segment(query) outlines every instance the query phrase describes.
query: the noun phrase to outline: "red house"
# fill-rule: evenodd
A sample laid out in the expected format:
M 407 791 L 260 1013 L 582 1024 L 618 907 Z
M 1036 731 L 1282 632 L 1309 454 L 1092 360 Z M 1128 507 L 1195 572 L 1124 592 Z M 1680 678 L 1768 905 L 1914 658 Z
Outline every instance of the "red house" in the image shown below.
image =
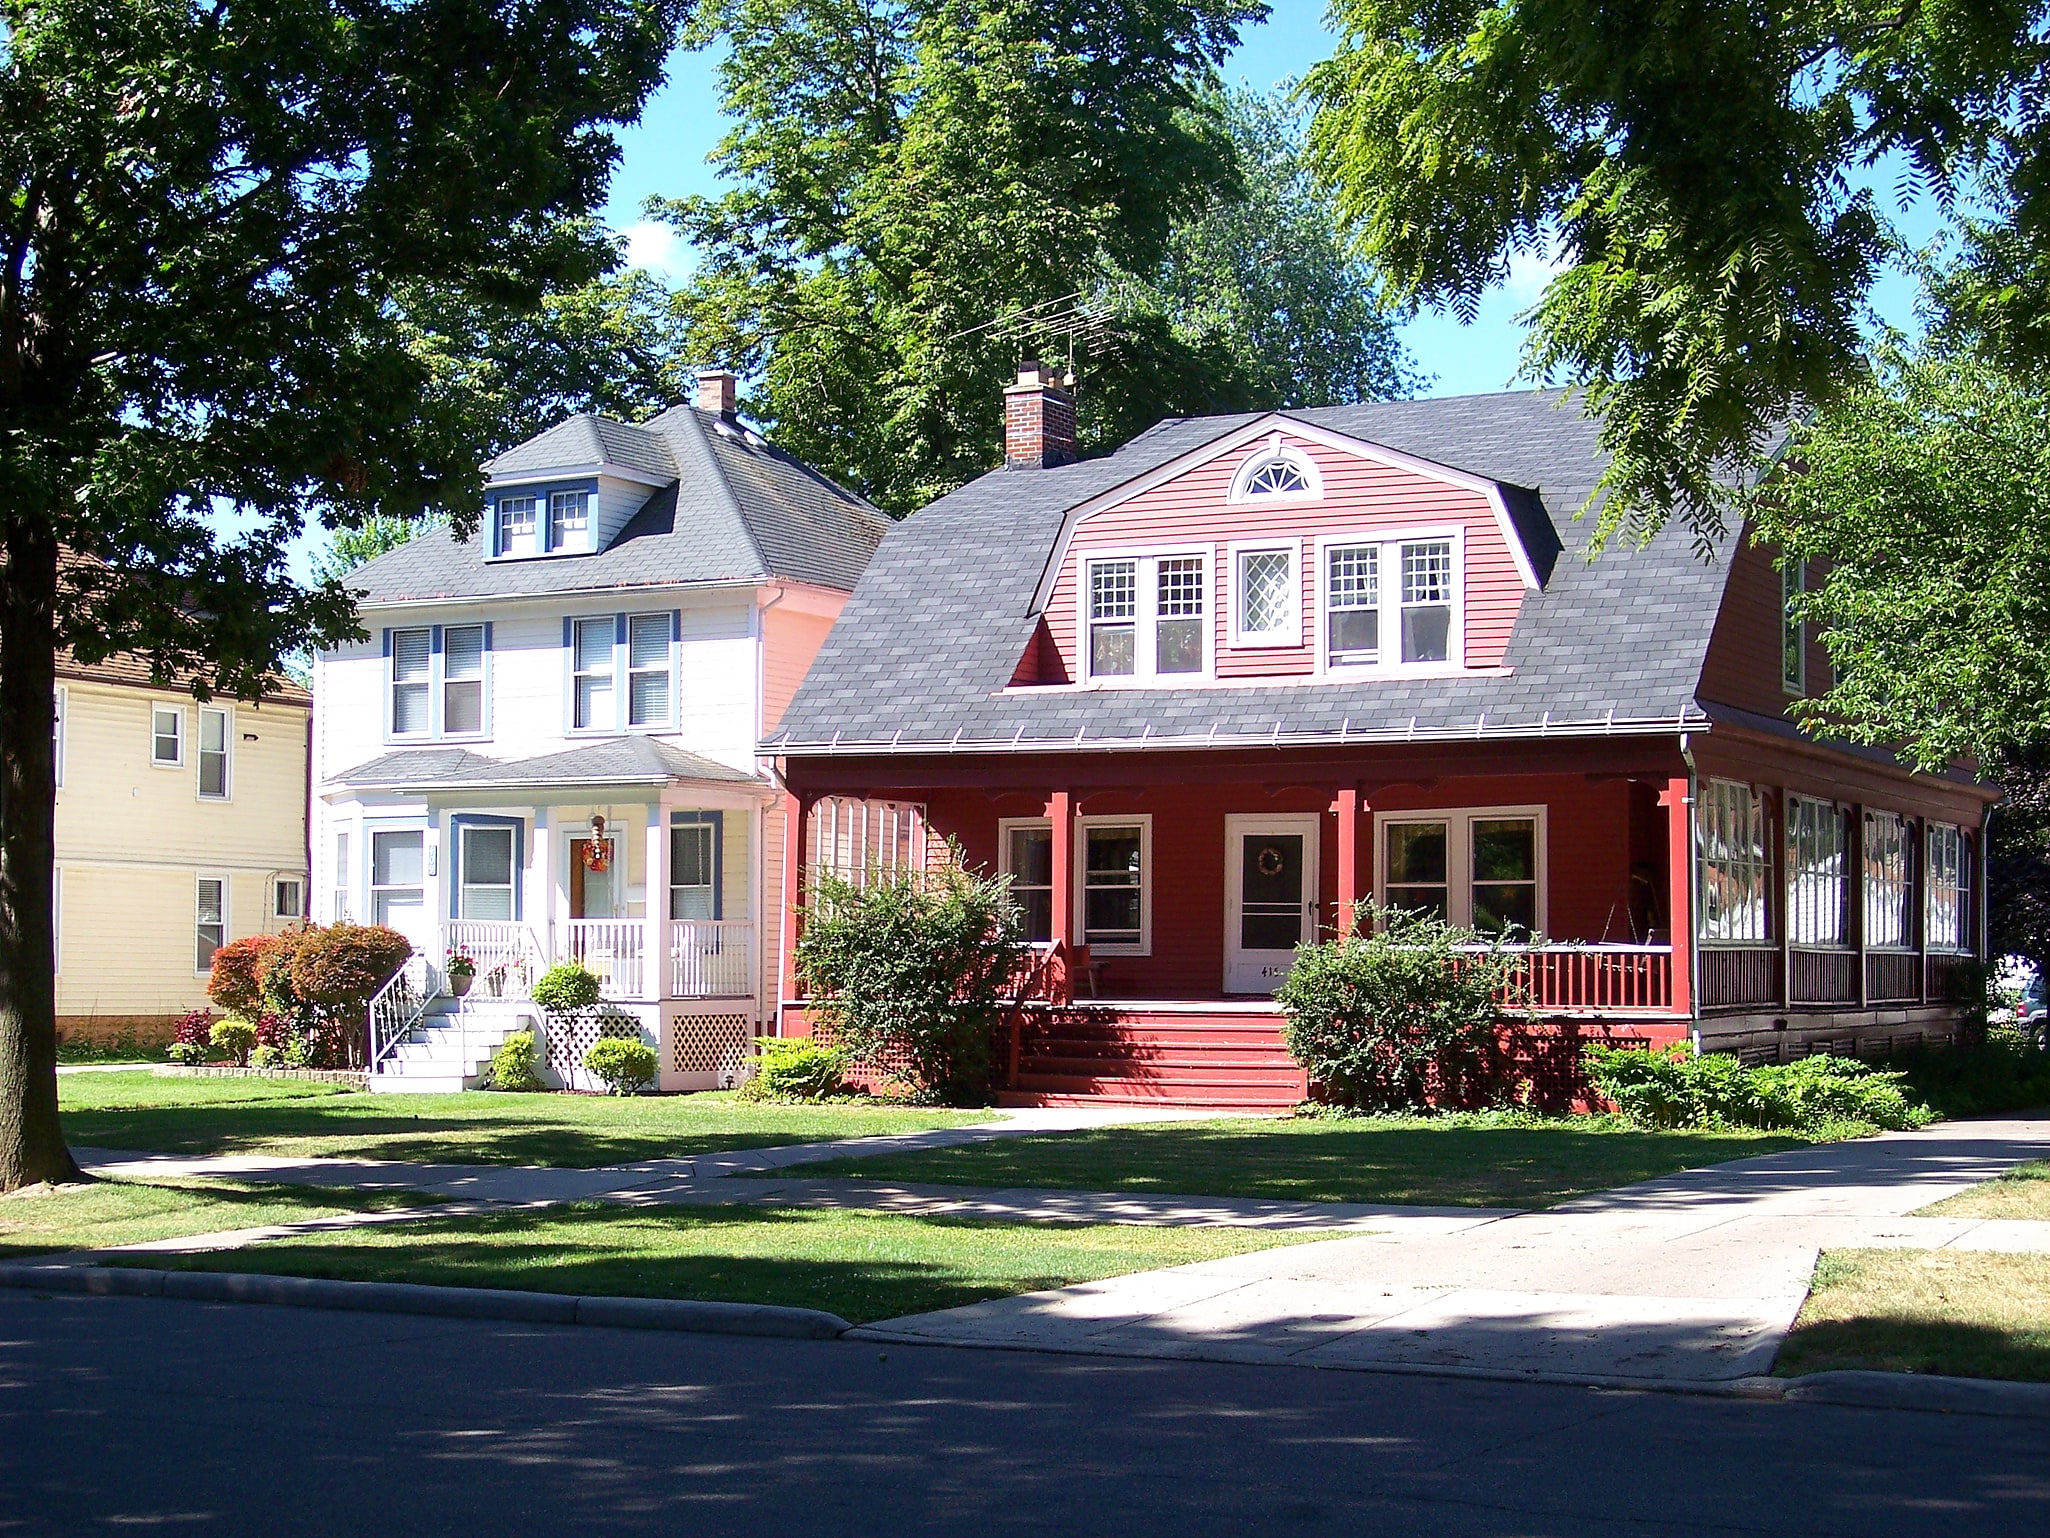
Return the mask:
M 1696 1042 L 1758 1061 L 1828 1049 L 1868 1053 L 1956 1030 L 1955 974 L 1981 947 L 1983 826 L 1994 792 L 1968 777 L 1911 774 L 1888 756 L 1804 737 L 1787 706 L 1827 680 L 1826 653 L 1786 617 L 1786 584 L 1770 553 L 1733 539 L 1704 561 L 1677 524 L 1648 545 L 1589 556 L 1590 522 L 1574 519 L 1604 468 L 1594 423 L 1554 391 L 1164 421 L 1105 458 L 1075 460 L 1071 396 L 1034 364 L 1007 390 L 1008 462 L 891 530 L 770 742 L 787 786 L 786 922 L 794 927 L 804 871 L 921 861 L 943 835 L 1013 879 L 1043 957 L 1001 1075 L 1006 1100 L 1078 1095 L 1280 1105 L 1304 1094 L 1270 997 L 1301 940 L 1348 929 L 1367 898 L 1530 935 L 1527 981 L 1557 1068 L 1589 1037 Z M 780 1028 L 807 1030 L 795 978 L 785 974 Z

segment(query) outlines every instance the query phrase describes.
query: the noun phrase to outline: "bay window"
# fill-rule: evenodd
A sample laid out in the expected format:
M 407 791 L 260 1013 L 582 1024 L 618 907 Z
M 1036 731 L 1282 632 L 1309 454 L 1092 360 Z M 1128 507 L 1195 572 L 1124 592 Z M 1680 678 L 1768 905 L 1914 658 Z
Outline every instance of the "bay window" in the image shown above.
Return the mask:
M 1789 795 L 1786 814 L 1788 933 L 1792 944 L 1818 948 L 1842 948 L 1847 942 L 1848 876 L 1848 817 L 1844 809 L 1831 802 Z
M 1084 572 L 1086 624 L 1082 643 L 1090 678 L 1140 678 L 1194 675 L 1204 673 L 1208 649 L 1208 561 L 1205 555 L 1196 552 L 1087 560 Z
M 610 730 L 617 726 L 617 712 L 614 700 L 615 676 L 614 654 L 616 623 L 612 616 L 573 620 L 571 645 L 573 677 L 572 727 L 578 730 Z
M 1863 860 L 1864 942 L 1868 948 L 1900 950 L 1913 948 L 1913 830 L 1904 816 L 1886 811 L 1866 811 L 1863 820 Z
M 1705 944 L 1762 945 L 1770 939 L 1767 850 L 1764 803 L 1748 784 L 1712 779 L 1698 786 L 1695 813 L 1695 833 L 1699 895 L 1698 935 Z
M 1380 899 L 1382 906 L 1424 913 L 1464 927 L 1525 938 L 1541 933 L 1545 924 L 1542 881 L 1543 816 L 1536 808 L 1478 808 L 1457 811 L 1390 814 L 1379 821 Z
M 354 908 L 351 898 L 352 872 L 350 860 L 351 846 L 349 830 L 337 830 L 335 838 L 335 860 L 331 898 L 331 922 L 342 923 L 351 920 Z
M 1963 952 L 1970 949 L 1971 917 L 1971 878 L 1970 843 L 1961 829 L 1955 825 L 1931 823 L 1926 828 L 1926 945 L 1930 951 Z

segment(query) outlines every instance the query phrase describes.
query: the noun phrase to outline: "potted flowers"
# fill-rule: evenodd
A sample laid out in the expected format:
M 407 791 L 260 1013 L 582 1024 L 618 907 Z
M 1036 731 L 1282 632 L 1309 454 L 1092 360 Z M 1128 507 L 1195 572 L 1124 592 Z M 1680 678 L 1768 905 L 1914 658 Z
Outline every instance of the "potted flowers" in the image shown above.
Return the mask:
M 464 948 L 459 945 L 448 952 L 444 968 L 448 981 L 450 994 L 457 998 L 463 997 L 470 991 L 477 969 L 475 958 Z

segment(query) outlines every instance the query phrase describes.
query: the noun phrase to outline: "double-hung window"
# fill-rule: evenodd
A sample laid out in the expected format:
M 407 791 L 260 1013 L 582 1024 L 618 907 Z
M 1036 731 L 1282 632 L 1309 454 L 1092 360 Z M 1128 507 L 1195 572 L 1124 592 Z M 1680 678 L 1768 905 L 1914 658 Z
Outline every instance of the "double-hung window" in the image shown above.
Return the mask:
M 278 877 L 273 882 L 273 918 L 295 920 L 304 917 L 304 903 L 305 885 L 300 877 Z
M 498 530 L 497 551 L 500 555 L 531 555 L 537 553 L 539 499 L 532 495 L 503 497 L 499 499 L 497 517 Z
M 1926 827 L 1926 945 L 1931 951 L 1962 952 L 1970 949 L 1971 881 L 1970 845 L 1961 829 L 1954 825 L 1931 823 Z
M 1769 939 L 1768 865 L 1763 802 L 1749 785 L 1712 778 L 1699 787 L 1694 815 L 1699 889 L 1699 938 L 1707 944 L 1760 945 Z
M 1142 820 L 1109 820 L 1082 822 L 1082 941 L 1093 949 L 1106 952 L 1141 953 L 1147 948 L 1148 825 Z
M 1208 560 L 1200 553 L 1091 559 L 1084 564 L 1087 620 L 1084 644 L 1090 678 L 1140 678 L 1197 675 L 1205 670 L 1208 636 Z
M 227 800 L 231 793 L 230 770 L 230 715 L 225 709 L 202 707 L 199 712 L 199 734 L 198 793 L 201 798 Z
M 331 921 L 337 923 L 348 922 L 352 916 L 354 908 L 351 898 L 352 879 L 350 834 L 346 829 L 335 832 L 335 860 L 331 900 Z
M 1524 939 L 1541 931 L 1544 922 L 1541 881 L 1542 819 L 1534 809 L 1487 809 L 1392 815 L 1381 822 L 1381 900 L 1386 907 L 1424 913 L 1490 933 L 1510 933 Z
M 482 624 L 445 626 L 443 633 L 441 701 L 442 705 L 441 731 L 447 735 L 477 735 L 484 731 L 485 699 L 485 628 Z
M 370 889 L 372 922 L 409 932 L 425 907 L 424 833 L 417 830 L 372 831 L 370 847 Z
M 1248 647 L 1296 646 L 1301 638 L 1301 586 L 1296 574 L 1296 550 L 1292 545 L 1269 548 L 1240 548 L 1233 551 L 1233 582 L 1232 645 Z
M 152 709 L 152 741 L 151 762 L 155 767 L 176 768 L 183 765 L 183 730 L 184 712 L 181 706 L 170 705 L 154 705 Z
M 431 735 L 431 707 L 432 632 L 427 626 L 389 631 L 389 707 L 390 735 L 394 737 L 414 737 Z
M 573 683 L 572 726 L 579 730 L 615 730 L 618 721 L 615 700 L 615 621 L 612 616 L 575 620 L 571 626 Z
M 1847 812 L 1832 802 L 1789 795 L 1786 812 L 1788 935 L 1794 945 L 1819 948 L 1842 948 L 1847 942 L 1849 834 Z
M 1009 895 L 1018 908 L 1026 941 L 1044 944 L 1051 940 L 1053 856 L 1051 823 L 1041 820 L 1021 820 L 1002 823 L 1000 871 L 1010 879 Z
M 1462 627 L 1459 622 L 1461 542 L 1450 535 L 1392 540 L 1336 539 L 1321 544 L 1320 599 L 1322 666 L 1332 670 L 1369 667 L 1457 665 L 1463 662 Z
M 1380 662 L 1380 624 L 1379 545 L 1331 545 L 1326 552 L 1326 662 L 1329 667 L 1372 665 Z
M 515 917 L 516 844 L 518 835 L 512 825 L 457 822 L 459 871 L 458 916 L 464 920 L 509 921 Z
M 1899 950 L 1913 948 L 1913 830 L 1905 817 L 1893 812 L 1867 811 L 1863 819 L 1863 848 L 1864 942 L 1869 948 Z
M 1453 590 L 1453 546 L 1449 540 L 1404 544 L 1401 548 L 1401 634 L 1402 660 L 1406 663 L 1446 661 L 1449 655 Z
M 723 826 L 718 813 L 688 813 L 689 820 L 671 825 L 669 915 L 672 920 L 715 921 L 720 915 L 718 887 L 718 841 Z
M 64 786 L 65 768 L 65 732 L 67 705 L 67 691 L 61 687 L 54 690 L 53 709 L 53 773 L 55 786 L 60 789 Z
M 577 551 L 588 549 L 590 493 L 582 490 L 552 492 L 549 498 L 550 549 Z
M 667 613 L 632 615 L 628 622 L 628 720 L 633 727 L 656 727 L 669 725 L 672 720 L 671 654 L 672 616 Z
M 215 952 L 227 943 L 227 884 L 224 878 L 199 877 L 196 883 L 196 971 L 203 973 L 210 970 Z

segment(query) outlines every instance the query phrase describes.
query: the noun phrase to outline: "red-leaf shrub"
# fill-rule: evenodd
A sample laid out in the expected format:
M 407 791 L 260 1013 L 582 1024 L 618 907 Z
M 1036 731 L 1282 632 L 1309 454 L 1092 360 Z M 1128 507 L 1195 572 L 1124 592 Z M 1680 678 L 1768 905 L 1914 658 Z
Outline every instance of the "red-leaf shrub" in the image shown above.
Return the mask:
M 309 928 L 293 936 L 289 964 L 292 989 L 298 1000 L 317 1007 L 329 1016 L 345 1016 L 358 1019 L 372 997 L 412 956 L 412 944 L 407 937 L 387 927 L 342 923 L 324 928 Z
M 176 1027 L 174 1040 L 177 1045 L 208 1047 L 211 1043 L 211 1030 L 216 1018 L 211 1010 L 199 1007 L 183 1016 Z
M 209 998 L 227 1014 L 239 1020 L 256 1021 L 263 1012 L 262 996 L 264 976 L 272 959 L 287 942 L 287 935 L 256 934 L 229 942 L 215 951 L 207 991 Z

